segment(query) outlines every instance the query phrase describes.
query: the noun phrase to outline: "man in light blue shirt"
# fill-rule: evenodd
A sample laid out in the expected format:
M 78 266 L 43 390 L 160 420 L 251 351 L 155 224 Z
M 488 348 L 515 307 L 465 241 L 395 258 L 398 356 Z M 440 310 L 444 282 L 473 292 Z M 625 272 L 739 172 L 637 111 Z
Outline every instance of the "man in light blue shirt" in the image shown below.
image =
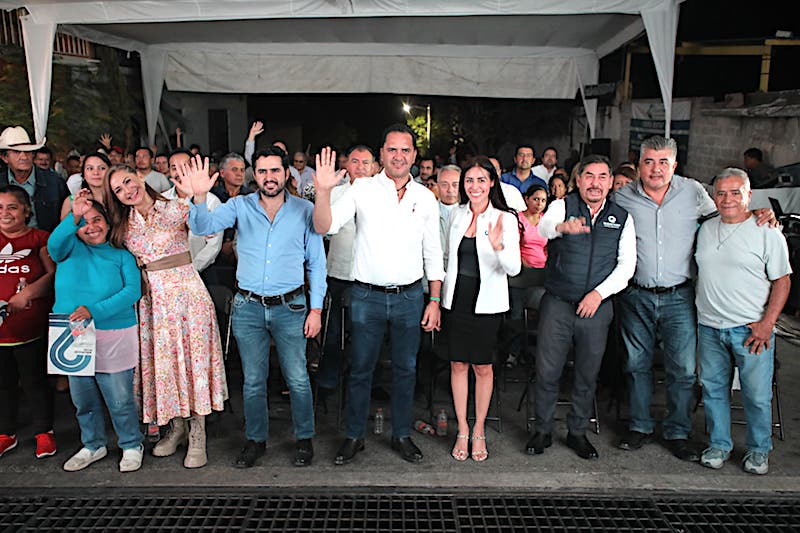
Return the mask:
M 189 214 L 189 226 L 196 235 L 208 235 L 236 226 L 238 238 L 237 293 L 233 301 L 232 326 L 239 350 L 244 376 L 243 392 L 247 442 L 236 460 L 235 467 L 251 468 L 265 451 L 268 428 L 267 383 L 269 364 L 268 360 L 270 339 L 274 339 L 284 377 L 289 388 L 295 436 L 297 441 L 294 466 L 309 466 L 313 457 L 314 416 L 312 396 L 305 355 L 306 339 L 318 335 L 321 325 L 321 310 L 326 289 L 326 268 L 322 237 L 314 232 L 311 203 L 288 194 L 285 189 L 289 174 L 289 158 L 282 149 L 273 146 L 254 155 L 253 164 L 258 192 L 232 198 L 210 213 L 205 206 L 206 196 L 217 176 L 210 177 L 198 158 L 190 168 L 186 168 L 177 185 L 195 200 Z M 307 309 L 304 287 L 304 273 L 309 279 L 310 310 Z
M 533 185 L 540 185 L 544 187 L 547 192 L 548 186 L 546 181 L 536 176 L 532 171 L 533 164 L 535 160 L 534 146 L 523 144 L 517 147 L 515 154 L 515 167 L 510 171 L 501 175 L 501 182 L 509 184 L 517 188 L 522 194 Z

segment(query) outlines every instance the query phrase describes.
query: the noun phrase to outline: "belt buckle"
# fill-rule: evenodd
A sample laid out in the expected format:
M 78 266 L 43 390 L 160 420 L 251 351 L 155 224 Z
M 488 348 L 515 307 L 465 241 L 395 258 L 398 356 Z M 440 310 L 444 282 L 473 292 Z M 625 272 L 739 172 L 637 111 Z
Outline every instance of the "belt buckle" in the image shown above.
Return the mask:
M 402 289 L 400 286 L 396 285 L 390 285 L 384 287 L 385 292 L 389 293 L 398 294 L 400 293 Z

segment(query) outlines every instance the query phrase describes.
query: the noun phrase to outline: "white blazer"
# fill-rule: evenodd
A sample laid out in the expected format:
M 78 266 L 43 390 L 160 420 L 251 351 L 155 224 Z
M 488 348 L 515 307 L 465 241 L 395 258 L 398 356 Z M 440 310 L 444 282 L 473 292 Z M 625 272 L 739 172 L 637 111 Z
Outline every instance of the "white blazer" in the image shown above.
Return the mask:
M 490 204 L 482 214 L 478 215 L 476 233 L 476 245 L 480 275 L 480 284 L 475 310 L 477 314 L 493 314 L 509 311 L 509 297 L 507 276 L 514 276 L 520 272 L 521 264 L 519 241 L 518 219 L 510 213 L 497 210 Z M 472 220 L 472 213 L 468 203 L 455 208 L 450 215 L 445 253 L 446 272 L 443 284 L 442 299 L 442 307 L 451 310 L 458 271 L 458 249 L 462 239 Z M 498 252 L 493 249 L 488 237 L 489 221 L 494 226 L 501 215 L 503 219 L 503 249 Z

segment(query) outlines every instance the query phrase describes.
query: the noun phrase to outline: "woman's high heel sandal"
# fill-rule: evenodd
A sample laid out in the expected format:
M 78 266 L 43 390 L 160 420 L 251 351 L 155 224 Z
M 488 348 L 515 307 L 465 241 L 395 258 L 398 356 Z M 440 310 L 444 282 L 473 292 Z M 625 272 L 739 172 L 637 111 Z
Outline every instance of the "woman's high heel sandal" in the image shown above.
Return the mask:
M 480 450 L 477 451 L 473 450 L 471 456 L 474 461 L 480 462 L 485 461 L 488 457 L 488 449 Z M 477 436 L 473 435 L 471 440 L 474 441 L 479 440 L 486 441 L 485 435 Z
M 460 461 L 466 461 L 470 453 L 466 450 L 459 449 L 454 446 L 453 451 L 452 449 L 451 455 L 455 460 Z M 456 447 L 457 445 L 460 439 L 469 440 L 469 435 L 457 434 L 456 439 Z

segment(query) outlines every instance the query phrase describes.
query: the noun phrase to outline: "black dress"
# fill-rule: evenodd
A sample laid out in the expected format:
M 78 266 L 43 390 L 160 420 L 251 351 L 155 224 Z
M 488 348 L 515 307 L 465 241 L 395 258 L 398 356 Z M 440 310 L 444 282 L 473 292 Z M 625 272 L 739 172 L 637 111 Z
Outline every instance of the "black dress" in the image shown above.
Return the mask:
M 491 364 L 494 359 L 494 352 L 502 314 L 475 314 L 475 307 L 480 285 L 480 276 L 475 237 L 463 237 L 458 249 L 458 271 L 451 310 L 445 313 L 444 327 L 448 342 L 449 360 L 474 364 Z

